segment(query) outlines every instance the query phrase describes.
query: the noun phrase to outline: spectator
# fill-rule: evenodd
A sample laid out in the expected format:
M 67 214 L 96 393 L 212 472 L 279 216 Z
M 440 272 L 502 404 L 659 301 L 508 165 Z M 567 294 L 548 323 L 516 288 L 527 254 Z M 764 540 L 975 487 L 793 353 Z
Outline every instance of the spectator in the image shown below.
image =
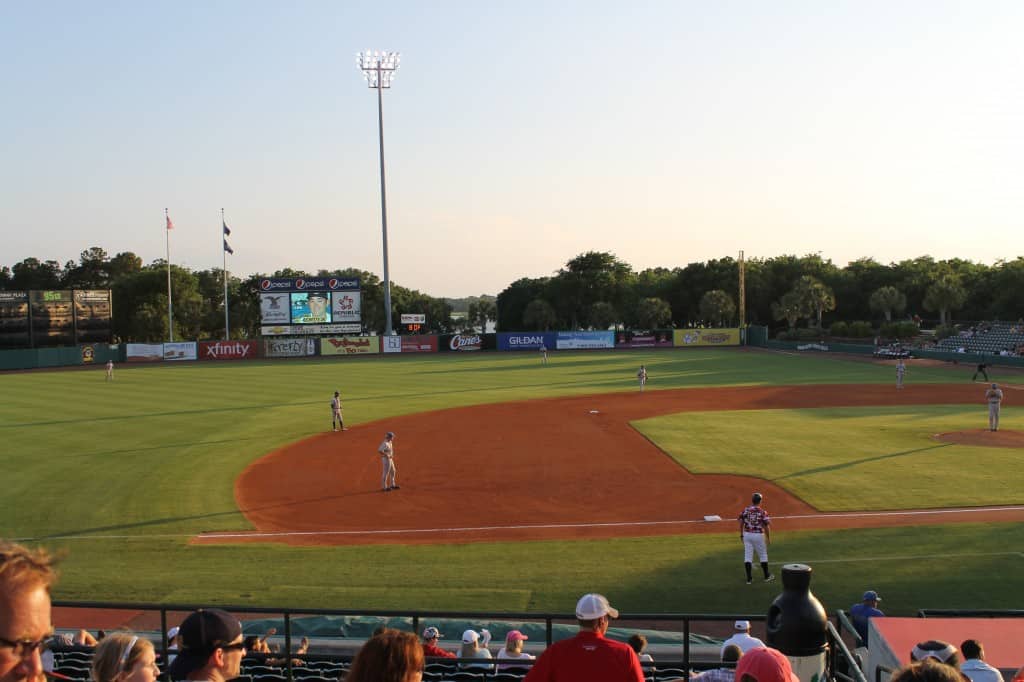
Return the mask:
M 518 661 L 529 660 L 533 661 L 536 657 L 523 651 L 523 641 L 530 639 L 519 630 L 512 630 L 506 635 L 505 646 L 497 653 L 497 659 L 502 660 L 511 660 Z M 519 664 L 513 663 L 511 664 L 500 664 L 497 670 L 506 670 L 517 666 Z
M 744 652 L 740 658 L 735 671 L 735 679 L 740 682 L 799 682 L 799 678 L 793 673 L 790 661 L 786 656 L 776 649 L 761 647 Z
M 882 600 L 875 590 L 869 590 L 863 593 L 861 603 L 855 604 L 851 607 L 849 612 L 852 623 L 864 646 L 868 647 L 868 621 L 874 617 L 884 617 L 885 614 L 877 608 L 877 604 Z
M 482 629 L 479 634 L 475 630 L 469 629 L 463 632 L 462 643 L 459 653 L 459 658 L 466 659 L 485 659 L 489 660 L 493 658 L 491 652 L 486 648 L 491 639 L 491 633 L 486 629 Z M 460 666 L 466 668 L 480 668 L 491 669 L 490 664 L 474 663 L 459 663 Z
M 0 682 L 41 682 L 45 680 L 41 658 L 42 649 L 52 632 L 50 589 L 56 578 L 53 559 L 43 550 L 30 550 L 16 544 L 0 541 L 0 633 L 19 639 L 0 642 Z
M 442 635 L 436 627 L 431 626 L 426 628 L 423 632 L 423 640 L 422 644 L 424 655 L 428 657 L 456 658 L 455 654 L 441 648 L 437 645 L 439 639 Z
M 912 663 L 898 670 L 892 676 L 889 682 L 964 682 L 963 677 L 953 668 L 929 659 Z
M 722 668 L 713 669 L 698 673 L 691 674 L 691 680 L 698 680 L 701 682 L 734 682 L 735 678 L 735 667 L 720 667 Z M 739 646 L 734 644 L 731 644 L 723 648 L 721 655 L 721 661 L 724 663 L 730 663 L 734 666 L 741 657 L 743 653 Z
M 576 615 L 580 631 L 574 637 L 556 642 L 544 651 L 525 678 L 525 682 L 552 682 L 564 680 L 599 680 L 603 682 L 644 682 L 644 675 L 637 655 L 629 645 L 605 638 L 611 619 L 620 616 L 603 595 L 591 593 L 581 597 L 576 606 Z
M 201 609 L 190 614 L 180 625 L 179 634 L 181 645 L 178 655 L 168 669 L 170 680 L 194 680 L 208 682 L 225 682 L 239 676 L 241 661 L 246 652 L 240 622 L 230 614 L 220 609 Z
M 960 661 L 958 651 L 952 644 L 939 640 L 930 640 L 920 643 L 915 646 L 911 652 L 911 659 L 914 661 L 922 661 L 929 658 L 958 669 Z
M 627 642 L 637 654 L 638 657 L 641 662 L 653 662 L 653 658 L 650 654 L 646 653 L 648 642 L 645 636 L 641 634 L 635 634 L 630 636 Z
M 984 661 L 984 650 L 981 643 L 973 639 L 968 639 L 961 643 L 960 649 L 964 659 L 960 666 L 960 671 L 964 674 L 973 682 L 1004 682 L 1000 671 Z
M 156 663 L 156 655 L 152 641 L 131 633 L 119 632 L 106 637 L 97 647 L 93 655 L 91 669 L 93 682 L 155 682 L 161 673 Z
M 345 678 L 345 682 L 421 682 L 424 668 L 424 657 L 423 650 L 414 634 L 390 629 L 370 638 L 358 652 Z
M 751 626 L 749 621 L 745 620 L 736 620 L 734 626 L 735 634 L 724 642 L 720 652 L 720 656 L 724 656 L 725 649 L 730 645 L 737 645 L 743 654 L 754 648 L 762 648 L 766 646 L 763 641 L 750 635 Z

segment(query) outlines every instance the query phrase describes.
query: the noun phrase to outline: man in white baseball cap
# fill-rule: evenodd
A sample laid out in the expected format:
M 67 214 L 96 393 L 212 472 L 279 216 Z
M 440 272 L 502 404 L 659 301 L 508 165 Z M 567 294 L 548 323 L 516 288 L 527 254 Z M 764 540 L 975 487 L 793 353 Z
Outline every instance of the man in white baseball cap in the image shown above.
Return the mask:
M 525 678 L 526 682 L 589 682 L 597 680 L 604 682 L 644 682 L 644 676 L 637 654 L 628 644 L 605 638 L 611 619 L 618 618 L 620 612 L 611 606 L 605 596 L 590 592 L 579 599 L 575 609 L 580 632 L 574 637 L 556 642 L 543 652 Z
M 750 635 L 751 626 L 749 621 L 745 620 L 737 620 L 734 624 L 734 628 L 735 634 L 729 638 L 723 643 L 721 651 L 722 654 L 729 645 L 735 645 L 739 647 L 743 654 L 754 648 L 765 647 L 764 641 Z

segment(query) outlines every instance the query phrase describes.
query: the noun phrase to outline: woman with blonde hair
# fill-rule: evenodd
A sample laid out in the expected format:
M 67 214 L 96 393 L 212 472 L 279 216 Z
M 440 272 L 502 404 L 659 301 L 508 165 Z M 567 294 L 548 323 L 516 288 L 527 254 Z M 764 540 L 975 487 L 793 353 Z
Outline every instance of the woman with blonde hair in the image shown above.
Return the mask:
M 459 659 L 483 659 L 492 660 L 492 655 L 487 646 L 491 639 L 491 634 L 486 628 L 482 628 L 480 634 L 470 628 L 463 633 L 462 642 L 459 652 Z M 491 665 L 487 663 L 466 663 L 460 662 L 459 666 L 463 668 L 479 668 L 492 669 Z
M 424 654 L 418 639 L 414 634 L 391 629 L 387 629 L 368 640 L 357 654 L 348 673 L 344 678 L 345 682 L 421 682 L 424 668 Z
M 91 669 L 93 682 L 155 682 L 160 674 L 153 644 L 147 638 L 127 632 L 117 632 L 109 635 L 99 642 L 93 654 Z

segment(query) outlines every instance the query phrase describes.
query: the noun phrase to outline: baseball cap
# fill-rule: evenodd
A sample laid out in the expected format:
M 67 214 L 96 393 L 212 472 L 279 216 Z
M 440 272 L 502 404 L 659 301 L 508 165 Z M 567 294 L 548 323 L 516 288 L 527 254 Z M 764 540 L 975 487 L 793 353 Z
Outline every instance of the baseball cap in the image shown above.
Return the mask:
M 613 618 L 618 618 L 619 612 L 610 605 L 606 597 L 596 593 L 589 593 L 582 596 L 578 602 L 576 608 L 576 617 L 580 620 L 595 620 L 607 615 Z
M 327 299 L 328 297 L 326 292 L 313 291 L 308 293 L 308 298 L 318 298 Z
M 431 626 L 424 629 L 423 634 L 423 639 L 431 639 L 438 638 L 442 636 L 438 629 L 438 628 Z
M 996 389 L 994 388 L 998 388 L 997 384 L 996 383 L 992 383 L 991 388 Z
M 175 626 L 167 631 L 167 639 L 172 640 L 176 637 L 179 631 L 179 627 Z
M 956 655 L 957 651 L 955 646 L 944 641 L 938 640 L 930 640 L 916 644 L 911 653 L 913 660 L 920 661 L 930 658 L 945 664 L 952 657 Z
M 862 601 L 881 601 L 881 598 L 875 590 L 869 590 L 863 593 Z
M 385 435 L 386 437 L 393 438 L 395 434 L 392 432 L 388 431 Z
M 746 620 L 737 620 L 734 624 L 734 628 L 738 631 L 745 631 L 750 629 L 750 622 Z
M 462 643 L 471 643 L 479 641 L 479 633 L 472 629 L 464 630 L 462 637 Z
M 742 679 L 744 675 L 749 675 L 758 682 L 799 682 L 799 678 L 794 673 L 789 659 L 777 649 L 758 647 L 749 650 L 741 656 L 737 664 L 735 675 L 736 680 Z
M 241 624 L 234 616 L 220 609 L 201 609 L 192 613 L 181 623 L 178 633 L 181 638 L 181 647 L 178 655 L 167 669 L 172 680 L 184 680 L 189 674 L 205 665 L 211 655 L 217 648 L 231 643 L 243 634 Z
M 756 504 L 761 502 L 763 498 L 762 494 L 758 492 L 754 492 L 752 496 L 752 501 L 755 505 Z
M 530 639 L 519 630 L 511 630 L 506 636 L 506 642 L 509 642 L 522 640 L 526 640 Z

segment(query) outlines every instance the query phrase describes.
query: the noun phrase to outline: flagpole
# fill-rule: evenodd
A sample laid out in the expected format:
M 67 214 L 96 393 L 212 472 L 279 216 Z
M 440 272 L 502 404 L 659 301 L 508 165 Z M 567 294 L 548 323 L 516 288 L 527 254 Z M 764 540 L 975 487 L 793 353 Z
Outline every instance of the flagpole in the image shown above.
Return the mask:
M 227 251 L 224 247 L 224 243 L 226 235 L 224 234 L 226 225 L 224 214 L 224 208 L 221 209 L 222 215 L 222 248 L 223 268 L 224 304 L 225 326 L 225 340 L 230 340 L 229 323 L 229 311 L 228 288 L 226 264 L 226 257 Z
M 166 243 L 167 265 L 168 308 L 169 342 L 173 342 L 173 324 L 172 301 L 171 276 L 169 243 L 170 223 L 168 209 L 165 207 L 165 229 Z

